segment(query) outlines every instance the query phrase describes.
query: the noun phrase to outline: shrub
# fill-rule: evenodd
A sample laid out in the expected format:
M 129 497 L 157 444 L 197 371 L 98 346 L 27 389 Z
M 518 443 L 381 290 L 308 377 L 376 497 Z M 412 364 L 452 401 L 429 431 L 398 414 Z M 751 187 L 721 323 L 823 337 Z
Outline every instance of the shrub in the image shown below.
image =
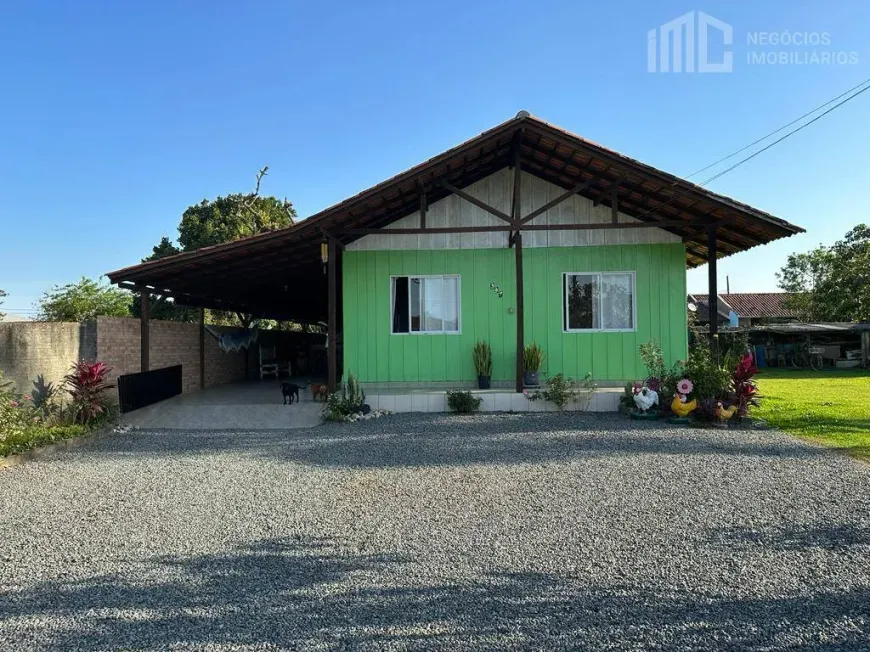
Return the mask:
M 718 342 L 719 358 L 722 365 L 728 369 L 735 369 L 742 358 L 750 349 L 748 334 L 743 332 L 725 332 L 717 334 Z
M 594 394 L 596 387 L 590 372 L 580 381 L 565 377 L 563 373 L 558 373 L 548 380 L 546 388 L 532 393 L 526 393 L 527 398 L 532 401 L 539 400 L 551 401 L 561 412 L 565 407 L 572 400 L 580 401 L 582 405 L 581 409 L 585 409 Z
M 533 372 L 541 369 L 545 356 L 542 348 L 535 343 L 524 346 L 523 356 L 524 362 L 524 370 Z
M 649 378 L 658 379 L 662 379 L 665 375 L 666 369 L 662 351 L 658 342 L 654 340 L 650 340 L 639 345 L 639 353 L 642 361 L 647 370 Z
M 697 409 L 692 414 L 692 416 L 702 421 L 711 422 L 718 420 L 717 413 L 718 403 L 720 402 L 717 398 L 709 397 L 697 402 Z
M 13 391 L 9 383 L 4 383 L 0 373 L 0 457 L 21 452 L 29 449 L 80 436 L 114 419 L 116 406 L 105 401 L 103 395 L 91 400 L 91 406 L 96 401 L 102 410 L 85 422 L 86 413 L 75 401 L 79 394 L 75 394 L 73 403 L 67 409 L 51 401 L 57 390 L 53 384 L 45 382 L 41 375 L 34 384 L 33 396 L 22 396 Z M 101 379 L 105 374 L 96 373 L 97 382 L 91 382 L 91 376 L 84 380 L 77 378 L 76 383 L 83 384 L 89 391 L 95 388 L 109 388 Z M 74 390 L 70 384 L 68 391 Z
M 334 392 L 329 394 L 324 404 L 323 411 L 325 421 L 344 421 L 348 415 L 353 413 L 341 392 Z
M 750 407 L 758 407 L 757 395 L 758 389 L 754 377 L 759 372 L 752 355 L 747 353 L 741 357 L 732 375 L 731 381 L 739 416 L 744 417 L 748 415 Z
M 492 353 L 490 345 L 485 341 L 478 341 L 475 345 L 472 352 L 473 362 L 478 376 L 491 376 L 492 366 Z
M 12 438 L 23 437 L 33 425 L 39 421 L 39 416 L 33 408 L 27 405 L 20 399 L 13 398 L 7 393 L 0 401 L 0 437 L 0 443 Z
M 62 440 L 74 438 L 87 434 L 88 430 L 86 426 L 78 424 L 71 425 L 40 427 L 30 428 L 4 436 L 0 429 L 0 457 L 19 453 L 37 447 L 51 444 Z
M 87 424 L 105 414 L 108 404 L 105 391 L 115 386 L 106 382 L 106 377 L 110 371 L 109 367 L 101 362 L 91 363 L 82 361 L 73 365 L 71 372 L 64 377 L 66 389 L 71 396 L 74 413 L 74 420 L 78 423 Z
M 346 387 L 345 399 L 349 406 L 359 408 L 365 403 L 365 394 L 361 387 L 357 378 L 354 374 L 350 373 L 349 372 Z M 344 386 L 342 390 L 344 393 Z
M 357 378 L 354 374 L 348 373 L 347 383 L 342 385 L 340 391 L 334 392 L 328 396 L 323 408 L 324 419 L 328 421 L 346 421 L 348 416 L 362 410 L 365 399 L 365 394 L 361 387 Z
M 469 391 L 463 390 L 447 390 L 447 403 L 449 408 L 453 411 L 460 413 L 472 413 L 477 411 L 482 403 L 482 399 L 474 395 Z
M 723 399 L 727 397 L 730 389 L 731 381 L 731 375 L 729 371 L 713 359 L 710 350 L 706 344 L 702 342 L 692 348 L 685 369 L 685 373 L 692 381 L 694 385 L 694 393 L 699 402 L 705 399 Z

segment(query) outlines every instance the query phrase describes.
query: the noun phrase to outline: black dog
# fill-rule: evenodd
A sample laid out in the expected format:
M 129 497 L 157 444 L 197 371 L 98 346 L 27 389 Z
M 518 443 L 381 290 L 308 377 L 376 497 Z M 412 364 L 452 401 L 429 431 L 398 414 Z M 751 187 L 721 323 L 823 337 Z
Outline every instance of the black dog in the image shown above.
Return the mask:
M 294 398 L 298 403 L 300 399 L 299 394 L 300 387 L 293 383 L 286 382 L 281 385 L 282 394 L 284 399 L 284 404 L 288 404 L 286 403 L 289 396 L 289 403 L 292 405 Z

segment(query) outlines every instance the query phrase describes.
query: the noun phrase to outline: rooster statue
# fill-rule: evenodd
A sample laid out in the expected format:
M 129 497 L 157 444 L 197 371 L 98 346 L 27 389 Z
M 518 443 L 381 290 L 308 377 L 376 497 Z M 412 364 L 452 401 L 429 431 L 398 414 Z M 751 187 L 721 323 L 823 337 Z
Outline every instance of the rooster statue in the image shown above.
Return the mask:
M 722 401 L 717 402 L 716 416 L 721 424 L 726 424 L 734 415 L 737 412 L 738 408 L 736 405 L 729 406 L 728 408 L 723 407 Z
M 649 409 L 655 405 L 658 405 L 659 399 L 657 392 L 647 387 L 644 387 L 635 392 L 634 397 L 634 401 L 639 410 L 642 414 L 646 414 Z
M 683 394 L 675 393 L 671 406 L 672 412 L 679 418 L 685 418 L 693 411 L 697 408 L 697 402 L 694 398 L 692 401 L 687 401 L 687 397 Z

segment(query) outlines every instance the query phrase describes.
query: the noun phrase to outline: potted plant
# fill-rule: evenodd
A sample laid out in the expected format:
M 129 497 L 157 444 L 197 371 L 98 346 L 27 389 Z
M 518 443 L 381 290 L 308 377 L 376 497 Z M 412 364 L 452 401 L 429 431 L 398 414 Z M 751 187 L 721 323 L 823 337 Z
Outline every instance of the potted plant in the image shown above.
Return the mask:
M 478 377 L 478 389 L 489 389 L 492 369 L 492 353 L 490 345 L 485 341 L 478 341 L 474 346 L 472 355 L 474 364 Z
M 524 385 L 527 387 L 537 387 L 539 384 L 539 373 L 544 357 L 544 353 L 541 347 L 535 343 L 524 346 Z

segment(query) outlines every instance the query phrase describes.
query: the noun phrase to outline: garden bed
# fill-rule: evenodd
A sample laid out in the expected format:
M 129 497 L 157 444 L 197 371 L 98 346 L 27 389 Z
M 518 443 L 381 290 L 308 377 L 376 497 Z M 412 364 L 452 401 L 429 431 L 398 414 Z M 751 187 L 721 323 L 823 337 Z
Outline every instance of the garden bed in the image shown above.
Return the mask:
M 109 403 L 105 391 L 111 387 L 105 380 L 110 370 L 102 363 L 79 362 L 75 364 L 60 386 L 45 382 L 42 376 L 37 377 L 30 394 L 22 395 L 0 377 L 0 459 L 41 447 L 77 438 L 95 431 L 114 422 L 118 407 Z

